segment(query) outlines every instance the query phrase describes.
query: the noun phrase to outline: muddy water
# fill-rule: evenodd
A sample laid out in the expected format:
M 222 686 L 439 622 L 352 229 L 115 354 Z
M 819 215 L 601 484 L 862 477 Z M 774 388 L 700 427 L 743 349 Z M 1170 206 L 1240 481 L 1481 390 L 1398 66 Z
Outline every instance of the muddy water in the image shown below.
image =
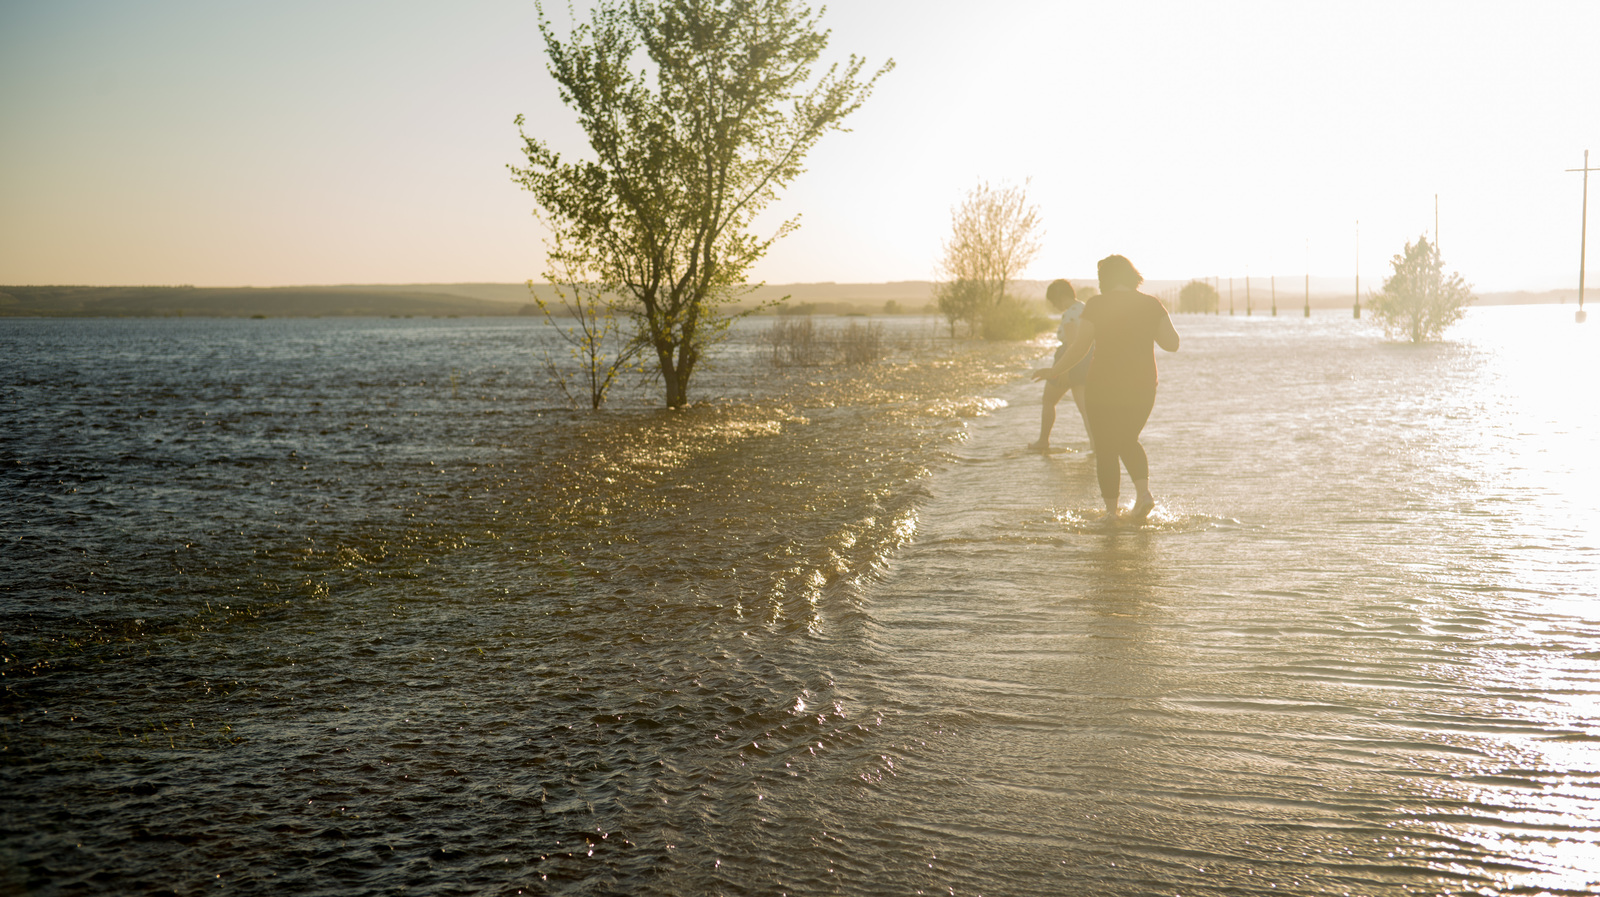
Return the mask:
M 524 321 L 5 321 L 0 629 L 4 634 L 0 881 L 27 894 L 236 890 L 248 893 L 1334 894 L 1587 893 L 1600 883 L 1600 495 L 1587 470 L 1600 426 L 1575 385 L 1596 379 L 1594 339 L 1555 309 L 1476 309 L 1444 345 L 1398 347 L 1348 318 L 1178 318 L 1184 351 L 1162 358 L 1163 387 L 1146 439 L 1161 505 L 1148 526 L 1107 526 L 1074 412 L 1063 407 L 1056 456 L 1029 455 L 1038 389 L 1022 377 L 1045 346 L 952 350 L 923 322 L 892 323 L 889 363 L 867 368 L 772 368 L 756 327 L 740 330 L 702 384 L 708 402 L 675 414 L 649 407 L 651 389 L 627 387 L 602 416 L 566 411 L 538 364 L 548 333 Z

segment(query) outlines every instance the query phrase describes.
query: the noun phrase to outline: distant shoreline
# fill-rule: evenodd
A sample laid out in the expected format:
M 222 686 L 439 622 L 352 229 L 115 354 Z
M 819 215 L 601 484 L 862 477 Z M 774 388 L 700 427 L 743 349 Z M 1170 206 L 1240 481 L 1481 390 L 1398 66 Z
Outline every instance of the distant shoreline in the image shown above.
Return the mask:
M 136 286 L 0 286 L 0 317 L 437 317 L 538 315 L 526 284 L 473 284 L 345 285 L 258 288 L 250 287 Z M 933 314 L 931 281 L 903 281 L 882 283 L 814 283 L 759 286 L 737 304 L 738 309 L 788 299 L 770 313 L 863 314 Z M 1480 293 L 1478 305 L 1577 304 L 1577 288 L 1559 290 Z M 1312 310 L 1350 309 L 1355 294 L 1326 289 L 1309 295 Z M 1287 285 L 1278 295 L 1279 314 L 1300 312 L 1306 306 L 1306 294 Z M 1252 313 L 1271 313 L 1271 289 L 1252 283 L 1247 303 Z M 1013 292 L 1023 299 L 1041 299 L 1047 281 L 1017 281 Z M 1151 281 L 1143 289 L 1170 301 L 1184 281 Z M 1245 314 L 1247 306 L 1244 285 L 1235 278 L 1232 303 L 1235 314 Z M 534 288 L 547 299 L 553 298 L 553 287 L 537 283 Z M 1227 285 L 1221 288 L 1223 309 L 1229 305 Z

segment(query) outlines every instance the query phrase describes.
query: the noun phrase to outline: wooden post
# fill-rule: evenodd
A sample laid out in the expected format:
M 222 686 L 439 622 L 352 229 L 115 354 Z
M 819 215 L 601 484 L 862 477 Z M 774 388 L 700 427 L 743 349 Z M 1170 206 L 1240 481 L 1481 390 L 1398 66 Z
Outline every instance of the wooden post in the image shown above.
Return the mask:
M 1355 300 L 1353 312 L 1353 317 L 1359 319 L 1361 315 L 1359 276 L 1360 257 L 1359 250 L 1359 219 L 1356 222 L 1356 264 L 1355 287 Z
M 1309 238 L 1306 239 L 1306 264 L 1305 287 L 1305 294 L 1304 317 L 1310 318 L 1309 291 Z

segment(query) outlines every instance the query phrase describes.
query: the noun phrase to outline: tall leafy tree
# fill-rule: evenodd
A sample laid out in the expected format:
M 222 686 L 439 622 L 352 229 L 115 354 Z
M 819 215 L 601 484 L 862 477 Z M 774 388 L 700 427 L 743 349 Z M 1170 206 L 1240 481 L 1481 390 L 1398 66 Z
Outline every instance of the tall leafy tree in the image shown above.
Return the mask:
M 860 106 L 893 61 L 864 78 L 864 60 L 853 55 L 813 78 L 813 68 L 829 40 L 809 7 L 790 0 L 603 0 L 563 39 L 539 6 L 539 27 L 562 101 L 576 112 L 593 157 L 566 161 L 543 140 L 522 131 L 526 166 L 511 168 L 556 236 L 547 249 L 552 271 L 621 299 L 647 352 L 653 352 L 669 408 L 686 405 L 690 380 L 707 347 L 724 333 L 731 319 L 722 309 L 745 291 L 749 268 L 799 222 L 791 216 L 764 237 L 751 232 L 756 219 L 803 169 L 802 161 L 814 144 Z
M 1392 274 L 1385 280 L 1382 291 L 1368 294 L 1368 311 L 1390 336 L 1409 338 L 1413 343 L 1435 340 L 1463 316 L 1466 308 L 1475 298 L 1459 273 L 1445 274 L 1443 262 L 1437 247 L 1422 236 L 1414 243 L 1407 243 L 1403 252 L 1391 259 Z

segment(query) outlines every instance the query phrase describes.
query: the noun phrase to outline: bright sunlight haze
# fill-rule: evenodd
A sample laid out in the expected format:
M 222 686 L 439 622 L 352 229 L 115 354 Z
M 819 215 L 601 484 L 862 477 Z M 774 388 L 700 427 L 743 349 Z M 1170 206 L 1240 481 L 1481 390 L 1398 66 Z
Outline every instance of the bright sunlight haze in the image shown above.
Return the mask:
M 1444 258 L 1479 290 L 1552 289 L 1576 284 L 1580 177 L 1583 150 L 1600 148 L 1600 6 L 1589 2 L 1057 3 L 901 1 L 830 5 L 822 21 L 832 32 L 827 59 L 854 54 L 898 63 L 844 133 L 822 142 L 771 218 L 801 215 L 802 229 L 778 243 L 754 273 L 770 282 L 929 280 L 953 202 L 977 181 L 1023 183 L 1045 215 L 1045 250 L 1025 277 L 1090 277 L 1094 260 L 1113 251 L 1133 257 L 1151 278 L 1354 274 L 1358 220 L 1362 267 L 1374 286 L 1387 259 L 1407 240 L 1433 231 L 1436 194 Z M 542 274 L 541 232 L 504 166 L 519 159 L 515 115 L 567 153 L 583 153 L 581 135 L 546 74 L 532 3 L 479 0 L 452 4 L 352 2 L 225 5 L 167 0 L 145 3 L 71 1 L 0 6 L 0 283 L 271 285 L 330 283 L 519 282 Z

